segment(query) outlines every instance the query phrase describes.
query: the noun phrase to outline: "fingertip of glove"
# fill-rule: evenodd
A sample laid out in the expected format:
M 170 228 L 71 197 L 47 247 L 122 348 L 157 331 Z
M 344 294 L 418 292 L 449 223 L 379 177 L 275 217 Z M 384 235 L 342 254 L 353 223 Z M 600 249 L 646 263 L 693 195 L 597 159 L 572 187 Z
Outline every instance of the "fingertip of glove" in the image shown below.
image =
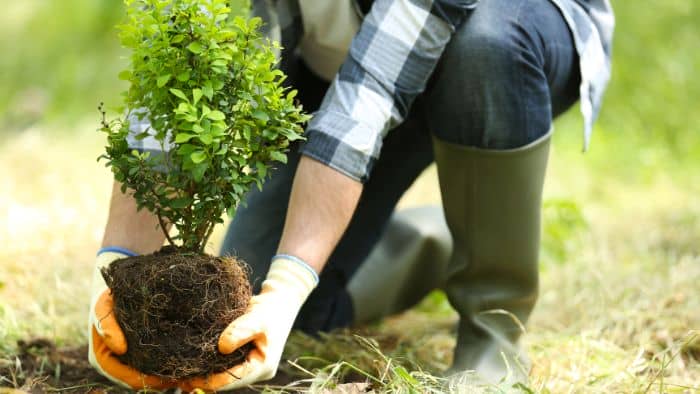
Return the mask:
M 225 354 L 230 354 L 236 349 L 235 345 L 237 342 L 235 337 L 231 331 L 227 330 L 220 336 L 218 343 L 218 348 L 220 353 Z
M 222 333 L 219 338 L 218 344 L 219 352 L 223 354 L 229 354 L 244 344 L 250 341 L 253 335 L 253 331 L 246 327 L 245 324 L 240 324 L 241 320 L 239 319 L 230 324 Z
M 103 337 L 105 343 L 110 349 L 113 353 L 119 356 L 124 355 L 127 351 L 127 343 L 124 335 L 120 332 L 117 338 L 114 338 L 113 335 L 106 335 Z
M 112 296 L 108 288 L 99 297 L 94 308 L 94 326 L 100 336 L 102 337 L 105 344 L 111 351 L 117 355 L 124 355 L 127 351 L 127 342 L 124 334 L 116 319 L 113 309 L 114 304 Z
M 114 353 L 121 356 L 127 352 L 127 340 L 113 313 L 111 313 L 105 317 L 98 323 L 101 327 L 101 334 L 105 343 L 110 349 Z

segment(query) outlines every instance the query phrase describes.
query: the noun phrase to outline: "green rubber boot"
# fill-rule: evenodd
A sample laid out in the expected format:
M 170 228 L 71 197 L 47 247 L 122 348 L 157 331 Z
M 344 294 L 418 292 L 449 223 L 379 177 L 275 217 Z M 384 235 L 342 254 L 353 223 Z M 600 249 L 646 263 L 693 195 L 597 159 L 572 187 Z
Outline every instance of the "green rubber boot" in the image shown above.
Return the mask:
M 490 383 L 505 383 L 526 382 L 529 371 L 529 362 L 517 343 L 536 301 L 538 290 L 538 255 L 540 232 L 540 215 L 542 191 L 549 150 L 550 135 L 523 147 L 510 150 L 484 150 L 452 144 L 434 138 L 433 141 L 445 216 L 454 244 L 444 289 L 451 304 L 460 316 L 452 372 L 475 371 L 480 378 Z
M 355 323 L 368 323 L 390 315 L 404 311 L 417 303 L 427 294 L 444 283 L 446 271 L 452 252 L 452 238 L 447 227 L 442 210 L 438 205 L 401 210 L 394 213 L 379 241 L 348 284 L 348 291 L 353 302 Z

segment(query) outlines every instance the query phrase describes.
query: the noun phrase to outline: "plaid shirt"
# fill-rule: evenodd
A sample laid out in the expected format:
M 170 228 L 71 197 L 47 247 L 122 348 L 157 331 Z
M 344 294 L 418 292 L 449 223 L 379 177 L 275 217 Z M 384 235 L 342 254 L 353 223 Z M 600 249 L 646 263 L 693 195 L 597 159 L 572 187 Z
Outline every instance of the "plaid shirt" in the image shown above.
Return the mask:
M 373 165 L 379 156 L 383 139 L 389 131 L 404 120 L 414 99 L 424 91 L 426 83 L 456 29 L 472 9 L 477 6 L 478 0 L 375 0 L 371 10 L 367 13 L 351 43 L 347 56 L 336 74 L 320 108 L 309 123 L 306 133 L 308 139 L 301 152 L 357 180 L 366 182 Z M 560 9 L 572 33 L 580 62 L 581 81 L 580 90 L 580 106 L 584 121 L 584 150 L 588 148 L 593 123 L 600 109 L 602 97 L 610 76 L 611 45 L 614 17 L 608 0 L 549 0 Z M 320 4 L 306 0 L 255 0 L 253 12 L 267 22 L 264 27 L 268 36 L 281 42 L 284 50 L 293 50 L 299 46 L 307 21 L 302 21 L 300 4 L 305 1 L 312 6 Z M 139 141 L 132 138 L 129 144 L 136 149 L 157 150 L 162 148 L 149 138 Z M 367 5 L 367 0 L 350 0 L 360 14 L 360 3 Z M 135 121 L 131 128 L 141 127 Z M 339 6 L 348 4 L 337 0 Z M 282 67 L 286 59 L 282 56 Z
M 309 123 L 306 133 L 308 140 L 302 148 L 302 152 L 359 181 L 366 181 L 373 165 L 379 156 L 383 139 L 389 131 L 404 120 L 414 99 L 422 92 L 445 47 L 458 26 L 477 4 L 479 0 L 376 0 L 371 10 L 365 17 L 350 46 L 348 55 L 334 79 L 320 108 Z M 603 93 L 610 77 L 611 46 L 614 17 L 608 0 L 550 0 L 560 9 L 572 33 L 580 61 L 581 78 L 580 93 L 580 105 L 584 120 L 584 150 L 588 148 L 593 123 L 600 109 Z M 297 1 L 264 0 L 256 3 L 257 13 L 269 22 L 270 36 L 281 41 L 286 48 L 295 48 L 303 29 Z

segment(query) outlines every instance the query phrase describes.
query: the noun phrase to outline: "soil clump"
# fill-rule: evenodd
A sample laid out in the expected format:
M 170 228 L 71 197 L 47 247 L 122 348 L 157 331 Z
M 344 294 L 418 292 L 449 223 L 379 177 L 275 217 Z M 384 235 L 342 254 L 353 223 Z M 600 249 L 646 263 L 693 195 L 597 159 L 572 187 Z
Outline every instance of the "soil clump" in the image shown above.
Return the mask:
M 115 316 L 126 337 L 128 351 L 118 359 L 144 373 L 172 379 L 182 379 L 222 372 L 243 361 L 253 345 L 248 344 L 228 355 L 221 354 L 218 350 L 219 336 L 230 323 L 245 312 L 252 294 L 245 266 L 233 257 L 214 257 L 202 254 L 185 252 L 173 247 L 166 247 L 151 255 L 137 256 L 117 260 L 101 271 L 113 295 Z

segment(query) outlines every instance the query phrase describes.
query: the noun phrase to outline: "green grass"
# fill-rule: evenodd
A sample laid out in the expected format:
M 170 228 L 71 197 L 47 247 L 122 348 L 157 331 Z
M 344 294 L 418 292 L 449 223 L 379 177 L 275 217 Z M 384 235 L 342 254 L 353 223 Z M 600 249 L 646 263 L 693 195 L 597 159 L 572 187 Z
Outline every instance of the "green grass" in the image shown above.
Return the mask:
M 700 170 L 700 80 L 695 76 L 700 67 L 700 2 L 681 0 L 647 3 L 613 0 L 617 15 L 613 79 L 588 153 L 581 154 L 581 123 L 576 108 L 558 120 L 545 189 L 540 300 L 526 328 L 525 343 L 533 362 L 530 388 L 538 393 L 700 392 L 700 249 Z M 0 50 L 13 56 L 0 56 L 0 81 L 6 87 L 0 95 L 0 167 L 7 169 L 0 179 L 0 319 L 0 363 L 11 362 L 16 340 L 43 335 L 63 345 L 83 344 L 88 292 L 86 285 L 105 219 L 111 174 L 94 161 L 102 148 L 94 106 L 100 99 L 115 105 L 120 88 L 115 76 L 121 65 L 112 26 L 122 11 L 108 2 L 69 0 L 55 4 L 33 0 L 9 5 L 0 16 Z M 434 293 L 417 308 L 373 326 L 332 334 L 321 341 L 294 334 L 286 351 L 293 363 L 281 366 L 318 390 L 331 389 L 348 377 L 365 377 L 379 391 L 445 392 L 456 384 L 440 375 L 450 365 L 455 316 L 441 293 Z M 439 202 L 434 168 L 430 168 L 401 202 L 401 207 Z M 211 251 L 215 251 L 223 233 L 220 227 L 212 240 Z

